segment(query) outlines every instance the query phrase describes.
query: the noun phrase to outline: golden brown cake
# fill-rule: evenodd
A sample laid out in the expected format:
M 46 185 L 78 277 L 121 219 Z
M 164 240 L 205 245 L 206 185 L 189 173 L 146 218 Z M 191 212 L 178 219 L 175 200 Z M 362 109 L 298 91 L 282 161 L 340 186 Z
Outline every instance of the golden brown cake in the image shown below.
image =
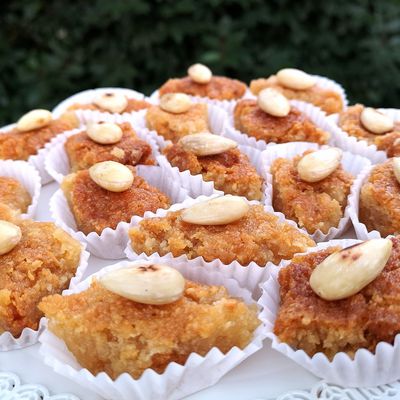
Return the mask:
M 138 164 L 150 165 L 154 165 L 155 161 L 152 154 L 152 148 L 148 143 L 138 137 L 129 123 L 118 124 L 124 133 L 120 141 L 114 144 L 99 144 L 89 138 L 85 131 L 69 137 L 66 141 L 64 146 L 70 162 L 71 172 L 75 172 L 79 170 L 87 169 L 98 162 L 107 161 L 115 161 L 124 164 L 134 166 Z
M 243 97 L 246 91 L 246 84 L 240 81 L 220 76 L 213 76 L 207 84 L 195 82 L 189 77 L 170 79 L 159 89 L 159 95 L 161 96 L 167 93 L 175 93 L 179 92 L 194 96 L 206 97 L 217 100 L 234 100 Z
M 187 281 L 183 297 L 177 301 L 164 305 L 151 305 L 138 303 L 113 293 L 94 281 L 88 289 L 80 293 L 68 296 L 55 295 L 44 298 L 39 307 L 49 320 L 49 330 L 62 339 L 81 365 L 95 375 L 104 370 L 113 380 L 126 371 L 136 379 L 149 367 L 159 373 L 164 372 L 169 363 L 174 362 L 184 364 L 190 354 L 194 352 L 203 356 L 214 347 L 225 353 L 235 346 L 243 349 L 251 340 L 254 332 L 259 323 L 256 307 L 248 306 L 241 300 L 230 297 L 225 288 L 221 286 L 210 286 Z
M 208 112 L 206 104 L 197 103 L 193 103 L 190 107 L 188 111 L 182 113 L 176 114 L 162 110 L 159 106 L 153 106 L 149 108 L 146 114 L 146 122 L 148 129 L 155 131 L 166 139 L 175 143 L 182 137 L 190 134 L 209 131 L 208 120 Z
M 22 331 L 26 326 L 36 331 L 40 319 L 44 314 L 36 307 L 43 297 L 52 294 L 59 293 L 68 287 L 70 279 L 74 276 L 80 260 L 81 244 L 51 222 L 38 222 L 30 220 L 19 220 L 8 214 L 6 209 L 1 208 L 1 219 L 7 219 L 18 225 L 22 232 L 22 240 L 9 252 L 0 256 L 0 333 L 8 331 L 15 337 L 19 337 Z
M 400 237 L 391 238 L 393 245 L 392 253 L 382 273 L 366 287 L 356 294 L 343 300 L 329 301 L 320 298 L 312 289 L 309 282 L 310 276 L 315 267 L 329 255 L 341 248 L 333 247 L 314 253 L 294 257 L 290 265 L 281 269 L 279 276 L 281 302 L 274 328 L 274 333 L 284 342 L 296 349 L 302 349 L 310 356 L 323 351 L 331 360 L 337 352 L 345 352 L 351 356 L 360 348 L 364 348 L 374 352 L 376 345 L 381 342 L 393 343 L 395 335 L 400 332 Z
M 29 193 L 18 180 L 10 177 L 0 177 L 0 203 L 4 204 L 16 210 L 20 213 L 26 213 L 28 208 L 32 201 L 32 199 Z
M 297 156 L 293 159 L 278 158 L 273 163 L 271 167 L 271 172 L 273 179 L 273 206 L 275 210 L 281 212 L 289 219 L 296 221 L 300 227 L 304 228 L 311 234 L 318 230 L 327 233 L 331 227 L 337 227 L 340 220 L 343 216 L 351 186 L 353 182 L 353 177 L 340 166 L 335 171 L 325 178 L 317 182 L 307 182 L 301 179 L 297 170 L 297 165 L 299 161 L 303 156 L 313 151 L 305 151 L 302 156 Z
M 254 95 L 258 95 L 260 91 L 266 88 L 272 88 L 277 90 L 289 99 L 298 100 L 314 104 L 315 106 L 319 107 L 328 114 L 338 113 L 343 110 L 344 105 L 340 93 L 327 89 L 325 89 L 316 84 L 309 88 L 300 90 L 292 89 L 284 86 L 279 83 L 275 75 L 271 75 L 268 79 L 263 78 L 252 80 L 250 84 L 250 90 Z
M 385 163 L 374 166 L 367 180 L 363 185 L 361 189 L 360 197 L 359 218 L 360 222 L 364 223 L 369 231 L 376 230 L 380 232 L 383 237 L 392 234 L 400 233 L 400 185 L 395 176 L 393 169 L 393 160 L 389 159 Z
M 78 230 L 86 234 L 93 232 L 100 234 L 107 227 L 115 229 L 119 222 L 123 221 L 129 222 L 134 215 L 142 216 L 147 211 L 155 212 L 158 208 L 168 208 L 170 205 L 170 200 L 166 195 L 156 188 L 150 185 L 141 177 L 135 174 L 135 168 L 129 167 L 134 174 L 134 180 L 132 186 L 127 190 L 120 192 L 114 192 L 104 189 L 95 183 L 91 178 L 87 170 L 83 170 L 67 176 L 62 183 L 61 187 L 67 200 L 76 222 Z
M 270 213 L 264 211 L 263 205 L 252 205 L 246 216 L 230 224 L 213 226 L 207 225 L 195 225 L 182 221 L 181 215 L 183 211 L 170 212 L 164 217 L 143 219 L 138 226 L 130 229 L 129 234 L 133 250 L 139 254 L 143 252 L 148 255 L 158 252 L 161 256 L 171 252 L 175 258 L 184 254 L 190 259 L 202 256 L 207 262 L 219 258 L 225 265 L 237 260 L 241 265 L 246 265 L 253 261 L 262 266 L 271 261 L 278 264 L 282 259 L 290 259 L 295 253 L 304 251 L 308 247 L 316 245 L 312 239 L 288 223 L 279 222 L 277 217 Z
M 229 194 L 244 196 L 250 200 L 261 200 L 263 179 L 259 176 L 254 166 L 252 166 L 248 157 L 238 149 L 230 149 L 220 154 L 204 156 L 198 156 L 192 152 L 185 150 L 179 143 L 168 146 L 163 152 L 171 164 L 176 167 L 181 171 L 189 170 L 192 175 L 202 174 L 204 181 L 213 181 L 216 189 L 221 190 Z
M 392 130 L 383 134 L 375 134 L 366 129 L 362 124 L 360 119 L 362 111 L 366 108 L 361 104 L 357 104 L 349 107 L 347 109 L 339 114 L 339 119 L 338 124 L 340 128 L 351 136 L 353 136 L 359 139 L 365 140 L 370 144 L 375 144 L 379 150 L 387 151 L 389 157 L 397 156 L 400 155 L 400 140 L 396 142 L 397 139 L 400 139 L 400 122 L 395 122 Z
M 330 135 L 315 125 L 302 113 L 294 107 L 292 107 L 289 114 L 285 117 L 276 117 L 266 113 L 259 107 L 256 100 L 240 100 L 236 106 L 234 112 L 234 122 L 235 128 L 242 132 L 259 140 L 263 140 L 267 143 L 284 143 L 297 141 L 312 142 L 323 144 L 327 143 Z
M 133 99 L 131 98 L 127 98 L 127 105 L 126 107 L 120 114 L 124 113 L 128 113 L 137 111 L 151 107 L 151 104 L 144 100 Z M 77 103 L 75 103 L 68 107 L 68 110 L 80 110 L 78 109 L 87 110 L 91 110 L 95 111 L 96 110 L 104 112 L 110 112 L 108 111 L 103 109 L 97 105 L 93 103 L 83 104 Z
M 5 133 L 0 133 L 0 159 L 27 160 L 30 156 L 35 154 L 56 136 L 62 132 L 76 128 L 79 126 L 79 122 L 73 113 L 66 113 L 60 118 L 52 120 L 49 125 L 34 130 L 21 132 L 16 127 Z

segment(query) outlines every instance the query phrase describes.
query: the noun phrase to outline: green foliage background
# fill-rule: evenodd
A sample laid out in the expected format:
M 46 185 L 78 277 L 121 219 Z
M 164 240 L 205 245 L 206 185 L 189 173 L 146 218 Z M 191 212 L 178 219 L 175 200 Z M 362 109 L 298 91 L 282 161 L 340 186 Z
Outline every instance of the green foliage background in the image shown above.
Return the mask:
M 52 108 L 64 98 L 80 90 L 102 86 L 119 86 L 133 88 L 149 94 L 168 78 L 183 75 L 188 65 L 195 61 L 207 63 L 214 72 L 248 81 L 255 77 L 267 76 L 282 67 L 295 66 L 310 72 L 328 76 L 343 84 L 352 102 L 359 101 L 375 106 L 400 107 L 400 4 L 398 0 L 337 0 L 333 1 L 247 0 L 152 0 L 94 0 L 90 1 L 8 0 L 0 4 L 0 125 L 14 121 L 21 113 L 36 107 Z

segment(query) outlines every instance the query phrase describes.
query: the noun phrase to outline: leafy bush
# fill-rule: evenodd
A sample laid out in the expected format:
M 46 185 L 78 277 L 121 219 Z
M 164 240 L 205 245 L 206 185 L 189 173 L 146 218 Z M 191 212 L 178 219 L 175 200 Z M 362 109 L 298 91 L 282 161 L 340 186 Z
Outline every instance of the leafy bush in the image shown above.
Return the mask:
M 51 108 L 64 98 L 83 89 L 102 86 L 119 86 L 133 88 L 148 94 L 170 77 L 183 75 L 188 65 L 196 61 L 208 64 L 215 73 L 231 76 L 248 82 L 253 78 L 268 75 L 283 67 L 295 66 L 311 72 L 331 77 L 344 85 L 352 102 L 359 101 L 375 106 L 400 107 L 400 50 L 400 8 L 397 0 L 368 1 L 364 0 L 304 1 L 275 0 L 271 1 L 253 0 L 151 0 L 94 0 L 90 2 L 78 1 L 13 0 L 1 5 L 0 66 L 0 124 L 13 122 L 21 113 L 36 107 Z

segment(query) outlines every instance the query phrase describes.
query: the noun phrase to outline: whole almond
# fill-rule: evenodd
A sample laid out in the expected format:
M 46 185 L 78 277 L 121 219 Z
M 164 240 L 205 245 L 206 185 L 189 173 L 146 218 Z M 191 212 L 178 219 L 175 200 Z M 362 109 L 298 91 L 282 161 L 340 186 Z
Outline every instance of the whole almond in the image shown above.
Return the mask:
M 382 134 L 391 131 L 394 127 L 394 123 L 392 119 L 386 115 L 370 107 L 367 107 L 362 110 L 360 117 L 360 120 L 363 126 L 370 132 L 374 134 Z
M 212 73 L 210 69 L 206 66 L 202 64 L 198 63 L 189 67 L 187 72 L 189 76 L 194 82 L 202 84 L 205 84 L 211 81 L 212 75 Z
M 97 95 L 94 100 L 94 104 L 104 110 L 108 111 L 112 113 L 122 113 L 126 108 L 128 104 L 128 100 L 127 100 L 126 96 L 120 93 L 112 92 L 102 93 Z
M 96 164 L 89 168 L 89 174 L 92 180 L 101 187 L 109 191 L 116 192 L 121 192 L 129 189 L 132 185 L 134 177 L 132 171 L 126 166 L 120 163 L 112 161 L 104 161 Z
M 188 135 L 181 138 L 178 143 L 182 146 L 185 151 L 191 152 L 198 156 L 206 156 L 220 154 L 224 152 L 237 147 L 237 143 L 234 141 L 227 138 L 209 133 L 198 133 L 196 134 Z
M 120 141 L 123 135 L 123 131 L 118 125 L 113 123 L 100 122 L 98 123 L 94 123 L 89 125 L 86 132 L 90 139 L 91 139 L 97 143 L 102 144 L 114 144 Z
M 0 255 L 3 255 L 9 252 L 21 241 L 22 235 L 20 227 L 9 222 L 8 221 L 0 220 Z
M 310 285 L 314 292 L 320 297 L 326 300 L 340 300 L 351 296 L 357 293 L 374 280 L 383 270 L 391 254 L 392 248 L 392 241 L 389 239 L 373 239 L 357 245 L 344 249 L 329 256 L 315 268 L 310 277 Z
M 18 121 L 16 126 L 17 130 L 24 132 L 33 130 L 41 128 L 47 126 L 52 120 L 52 114 L 50 111 L 43 109 L 36 109 L 27 113 L 21 117 Z
M 331 148 L 315 151 L 308 154 L 301 158 L 297 165 L 297 171 L 301 179 L 311 183 L 320 181 L 324 179 L 332 173 L 339 167 L 342 156 L 342 151 L 337 148 Z
M 276 117 L 282 117 L 287 116 L 290 112 L 291 107 L 289 102 L 287 98 L 277 90 L 270 88 L 265 89 L 261 90 L 258 96 L 258 106 L 266 113 Z
M 394 157 L 393 160 L 393 170 L 396 178 L 399 183 L 400 183 L 400 157 Z
M 178 114 L 183 113 L 189 110 L 192 104 L 189 96 L 183 93 L 167 93 L 160 98 L 160 108 L 165 111 L 171 113 Z
M 315 78 L 312 76 L 298 69 L 289 68 L 285 68 L 280 70 L 276 75 L 279 83 L 284 86 L 291 89 L 299 90 L 303 90 L 307 89 L 311 87 L 315 84 Z
M 182 220 L 185 222 L 198 225 L 225 225 L 240 219 L 246 215 L 250 207 L 246 201 L 242 198 L 237 196 L 227 195 L 196 204 L 184 210 L 181 215 Z
M 183 295 L 185 287 L 185 280 L 179 271 L 166 265 L 156 264 L 152 264 L 121 269 L 110 272 L 104 275 L 99 279 L 99 283 L 108 290 L 116 294 L 139 303 L 154 305 L 160 305 L 172 303 L 180 299 Z

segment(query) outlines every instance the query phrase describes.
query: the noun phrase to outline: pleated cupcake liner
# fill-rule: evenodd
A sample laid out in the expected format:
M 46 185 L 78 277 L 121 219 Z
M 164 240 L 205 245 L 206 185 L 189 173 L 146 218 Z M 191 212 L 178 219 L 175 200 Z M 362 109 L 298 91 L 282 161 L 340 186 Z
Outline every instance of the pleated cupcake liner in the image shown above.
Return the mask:
M 164 372 L 160 374 L 151 369 L 146 369 L 138 380 L 127 373 L 122 374 L 114 380 L 104 372 L 94 375 L 88 370 L 82 367 L 68 349 L 63 341 L 48 330 L 43 333 L 40 338 L 41 345 L 40 351 L 45 363 L 58 373 L 96 392 L 107 399 L 124 400 L 136 399 L 141 400 L 177 400 L 214 384 L 224 375 L 255 352 L 261 349 L 264 337 L 262 325 L 255 331 L 251 342 L 243 349 L 234 347 L 224 355 L 216 346 L 203 356 L 195 353 L 191 354 L 183 365 L 172 362 L 168 365 Z M 221 285 L 225 286 L 231 296 L 242 298 L 248 304 L 254 303 L 248 288 L 240 286 L 236 281 L 227 278 L 216 271 L 210 272 L 200 267 L 194 267 L 172 259 L 168 264 L 177 269 L 188 279 L 206 284 Z M 134 263 L 126 261 L 105 268 L 84 281 L 80 285 L 64 294 L 68 295 L 80 292 L 88 288 L 93 276 L 101 276 L 110 271 L 135 265 L 143 265 L 143 263 L 153 263 L 149 260 L 139 260 Z

